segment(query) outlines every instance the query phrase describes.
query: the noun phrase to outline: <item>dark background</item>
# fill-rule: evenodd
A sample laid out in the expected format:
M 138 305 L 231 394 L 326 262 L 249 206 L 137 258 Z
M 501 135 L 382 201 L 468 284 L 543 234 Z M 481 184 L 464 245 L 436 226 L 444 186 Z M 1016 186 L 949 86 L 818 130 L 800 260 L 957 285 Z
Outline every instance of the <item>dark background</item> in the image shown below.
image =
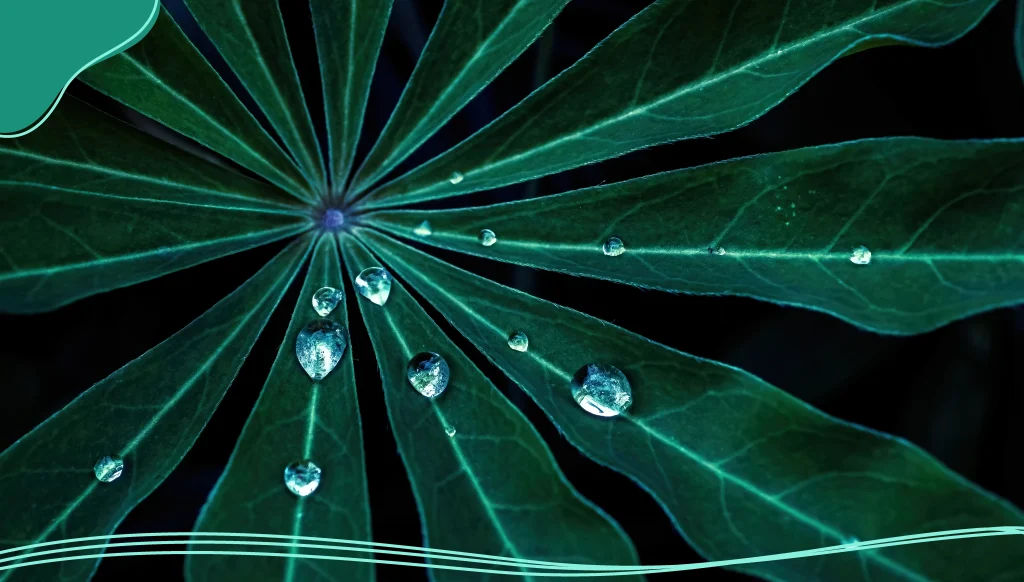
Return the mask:
M 910 439 L 974 482 L 1020 505 L 1024 504 L 1023 427 L 1019 419 L 1024 407 L 1024 308 L 996 310 L 916 337 L 888 337 L 866 332 L 823 314 L 738 298 L 677 296 L 442 253 L 455 264 L 601 318 L 681 350 L 741 367 L 835 416 Z M 862 138 L 902 135 L 957 139 L 1024 136 L 1024 89 L 1012 53 L 1014 2 L 1004 1 L 973 31 L 953 45 L 938 49 L 888 47 L 861 52 L 835 62 L 787 101 L 747 127 L 722 136 L 659 147 L 527 184 L 459 198 L 456 205 L 477 204 L 567 190 L 735 157 Z M 51 313 L 34 316 L 0 315 L 0 375 L 4 405 L 0 413 L 1 450 L 97 381 L 179 330 L 243 282 L 282 247 L 281 243 L 225 258 L 139 285 L 88 298 Z M 224 466 L 270 368 L 298 292 L 298 283 L 283 301 L 209 425 L 177 471 L 126 519 L 117 532 L 188 531 Z M 463 139 L 527 95 L 533 87 L 561 71 L 649 2 L 624 0 L 574 0 L 542 38 L 398 170 L 426 160 Z M 554 452 L 561 467 L 580 492 L 610 513 L 630 533 L 644 564 L 679 563 L 701 560 L 674 530 L 654 500 L 628 480 L 583 458 L 556 432 L 533 403 L 452 330 L 451 336 L 534 422 Z M 351 320 L 376 541 L 420 545 L 419 525 L 412 495 L 387 422 L 376 364 L 358 313 Z M 393 107 L 440 10 L 440 0 L 396 0 L 372 88 L 358 161 L 365 155 Z M 287 0 L 283 10 L 314 121 L 322 130 L 323 116 L 314 44 L 307 3 Z M 124 580 L 160 572 L 177 578 L 181 557 L 107 560 L 99 568 L 96 581 Z M 75 83 L 71 92 L 154 133 L 196 147 Z M 379 567 L 379 579 L 422 580 L 422 570 Z M 193 38 L 235 88 L 240 87 L 204 38 Z M 164 1 L 191 35 L 198 31 L 178 0 Z M 717 571 L 692 573 L 683 579 L 740 580 L 745 576 Z

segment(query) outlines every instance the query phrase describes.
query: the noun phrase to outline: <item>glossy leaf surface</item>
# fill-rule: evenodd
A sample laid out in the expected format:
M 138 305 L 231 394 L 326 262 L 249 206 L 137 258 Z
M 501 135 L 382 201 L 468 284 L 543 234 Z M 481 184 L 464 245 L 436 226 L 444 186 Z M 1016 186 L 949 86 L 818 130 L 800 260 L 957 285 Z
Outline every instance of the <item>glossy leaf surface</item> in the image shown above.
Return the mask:
M 359 139 L 372 78 L 392 5 L 392 0 L 310 0 L 322 82 L 328 136 L 332 193 L 338 196 L 345 187 Z
M 0 311 L 31 312 L 52 309 L 82 297 L 147 280 L 206 261 L 296 234 L 309 227 L 309 218 L 276 188 L 232 173 L 138 131 L 73 99 L 66 99 L 41 128 L 22 138 L 0 142 Z
M 905 441 L 839 421 L 740 370 L 684 354 L 597 319 L 502 286 L 456 268 L 375 232 L 359 230 L 357 234 L 472 342 L 534 399 L 570 442 L 594 460 L 627 475 L 653 494 L 692 544 L 710 559 L 740 558 L 835 545 L 844 542 L 949 529 L 1024 524 L 1022 512 L 960 478 L 924 452 Z M 1020 574 L 1019 541 L 1008 537 L 956 542 L 955 549 L 931 544 L 750 565 L 743 570 L 772 580 L 895 581 L 1011 579 Z M 594 362 L 621 368 L 632 385 L 633 405 L 621 416 L 609 419 L 588 414 L 574 401 L 568 384 L 575 371 Z M 506 339 L 511 330 L 523 330 L 529 337 L 528 352 L 509 350 Z
M 371 193 L 366 204 L 379 206 L 446 197 L 521 182 L 665 142 L 724 132 L 748 123 L 776 105 L 834 59 L 880 40 L 933 46 L 952 41 L 967 31 L 995 4 L 995 0 L 849 0 L 824 3 L 818 0 L 658 0 L 599 44 L 594 50 L 484 129 L 437 158 Z M 455 171 L 462 179 L 450 180 Z
M 306 324 L 320 317 L 311 306 L 311 298 L 318 289 L 328 286 L 344 291 L 343 276 L 334 237 L 326 236 L 319 239 L 285 337 L 262 392 L 226 468 L 196 524 L 196 532 L 249 532 L 370 541 L 371 532 L 361 428 L 351 350 L 349 346 L 338 366 L 321 382 L 313 382 L 296 360 L 295 338 Z M 228 556 L 190 556 L 186 568 L 191 581 L 261 581 L 300 580 L 309 582 L 364 581 L 373 579 L 373 565 L 365 563 L 255 557 L 242 559 Z M 291 462 L 313 460 L 323 471 L 319 487 L 308 497 L 296 497 L 285 486 L 282 473 Z M 348 329 L 344 299 L 327 317 Z
M 78 78 L 94 88 L 264 177 L 284 189 L 304 199 L 313 198 L 308 185 L 292 161 L 263 129 L 173 20 L 167 10 L 162 8 L 156 24 L 140 43 L 127 50 L 86 69 Z
M 440 16 L 390 120 L 354 179 L 353 189 L 357 192 L 370 186 L 396 166 L 432 135 L 538 38 L 569 0 L 449 0 L 444 3 Z
M 548 448 L 527 420 L 444 334 L 399 282 L 393 281 L 388 301 L 381 307 L 360 296 L 358 300 L 380 366 L 390 422 L 419 507 L 425 547 L 511 557 L 590 564 L 635 565 L 636 558 L 630 542 L 611 520 L 575 492 L 556 465 Z M 421 352 L 439 353 L 450 367 L 451 379 L 445 392 L 431 400 L 417 393 L 406 378 L 406 367 L 412 357 Z M 343 258 L 351 280 L 363 269 L 380 264 L 350 236 L 342 239 Z M 480 580 L 480 574 L 441 570 L 431 572 L 436 580 Z
M 426 212 L 385 211 L 370 215 L 369 224 L 437 246 L 524 265 L 676 292 L 742 295 L 824 311 L 869 329 L 890 333 L 920 333 L 974 313 L 1024 301 L 1024 141 L 948 142 L 908 138 L 866 141 L 759 156 L 514 203 L 461 210 Z M 611 236 L 623 241 L 625 253 L 606 257 L 601 248 Z M 476 238 L 483 227 L 495 231 L 499 242 L 483 248 Z M 870 250 L 870 264 L 854 264 L 853 250 L 863 245 Z M 417 237 L 412 230 L 425 219 L 433 225 L 433 236 Z
M 309 249 L 309 239 L 304 237 L 285 249 L 252 278 L 182 330 L 95 385 L 0 455 L 0 498 L 10 501 L 0 505 L 0 523 L 4 523 L 0 549 L 48 541 L 112 533 L 127 513 L 154 490 L 180 462 L 210 418 L 266 322 L 298 270 Z M 88 580 L 98 560 L 80 560 L 0 571 L 0 581 L 60 580 L 66 582 Z M 99 482 L 93 472 L 95 462 L 107 454 L 124 458 L 124 474 L 110 483 Z
M 326 186 L 323 162 L 292 56 L 277 0 L 184 0 L 199 24 L 263 111 L 309 181 L 321 192 Z

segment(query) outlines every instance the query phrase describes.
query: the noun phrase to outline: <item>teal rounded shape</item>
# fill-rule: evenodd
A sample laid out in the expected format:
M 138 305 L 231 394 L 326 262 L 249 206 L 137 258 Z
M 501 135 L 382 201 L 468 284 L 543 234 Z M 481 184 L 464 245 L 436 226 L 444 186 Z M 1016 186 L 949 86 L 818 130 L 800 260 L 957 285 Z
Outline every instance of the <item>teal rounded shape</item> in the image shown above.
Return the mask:
M 27 134 L 43 123 L 56 106 L 71 81 L 89 66 L 122 52 L 143 38 L 153 26 L 159 13 L 159 0 L 0 0 L 0 137 L 13 138 Z

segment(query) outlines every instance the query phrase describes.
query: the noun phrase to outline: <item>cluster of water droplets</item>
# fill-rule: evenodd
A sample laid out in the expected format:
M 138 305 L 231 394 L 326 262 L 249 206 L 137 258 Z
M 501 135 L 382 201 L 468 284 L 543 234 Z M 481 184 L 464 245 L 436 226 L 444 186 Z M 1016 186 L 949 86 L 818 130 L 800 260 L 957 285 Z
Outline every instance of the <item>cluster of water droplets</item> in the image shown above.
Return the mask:
M 122 475 L 124 468 L 124 463 L 122 457 L 115 455 L 108 455 L 100 458 L 95 464 L 93 470 L 96 479 L 104 483 L 109 483 L 117 479 Z
M 322 471 L 320 467 L 310 460 L 301 460 L 289 464 L 284 470 L 284 481 L 285 485 L 290 492 L 300 497 L 305 497 L 311 495 L 319 487 L 322 476 Z

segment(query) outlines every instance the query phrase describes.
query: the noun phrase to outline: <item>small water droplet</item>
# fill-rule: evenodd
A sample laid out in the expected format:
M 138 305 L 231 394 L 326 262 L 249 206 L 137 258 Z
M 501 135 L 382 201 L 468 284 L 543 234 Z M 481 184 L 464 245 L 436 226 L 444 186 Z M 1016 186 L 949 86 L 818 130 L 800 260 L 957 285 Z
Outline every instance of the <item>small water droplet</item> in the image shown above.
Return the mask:
M 776 206 L 776 209 L 775 209 L 777 212 L 782 210 L 782 207 L 780 206 Z
M 321 468 L 310 460 L 303 460 L 289 464 L 284 470 L 284 482 L 289 491 L 300 497 L 306 497 L 313 493 L 318 487 L 320 483 L 322 474 Z
M 463 181 L 464 177 L 463 173 L 457 172 L 453 172 L 449 178 L 449 182 L 454 185 L 459 183 Z
M 321 220 L 324 228 L 330 230 L 338 230 L 344 223 L 344 215 L 340 210 L 334 209 L 329 209 L 324 212 Z
M 335 309 L 342 298 L 341 292 L 337 289 L 328 286 L 319 289 L 312 295 L 312 305 L 317 314 L 322 317 L 326 317 Z
M 520 352 L 527 352 L 529 343 L 527 334 L 521 331 L 515 331 L 508 336 L 507 342 L 509 347 L 514 350 Z
M 617 237 L 610 237 L 605 242 L 602 248 L 604 255 L 614 257 L 622 255 L 626 251 L 623 241 Z
M 489 247 L 493 245 L 497 242 L 497 236 L 492 230 L 488 229 L 482 229 L 479 234 L 479 240 L 482 245 L 486 247 Z
M 450 376 L 450 370 L 448 364 L 440 355 L 430 352 L 424 352 L 416 355 L 411 359 L 407 367 L 407 378 L 411 385 L 422 395 L 431 398 L 438 396 L 446 389 Z
M 414 228 L 414 234 L 421 236 L 430 236 L 432 233 L 432 228 L 429 221 L 425 220 L 418 225 L 418 226 Z
M 325 319 L 319 319 L 311 322 L 302 329 L 297 336 L 295 349 L 297 358 L 300 364 L 313 381 L 323 380 L 338 364 L 347 347 L 347 330 L 335 322 Z
M 872 254 L 870 250 L 862 245 L 853 249 L 850 259 L 852 263 L 859 265 L 866 265 L 871 262 Z
M 448 437 L 454 437 L 455 433 L 457 432 L 455 427 L 451 425 L 446 423 L 445 426 L 445 432 Z
M 108 455 L 99 459 L 94 466 L 94 472 L 95 478 L 101 482 L 108 483 L 117 479 L 121 476 L 124 469 L 124 463 L 121 457 L 114 455 Z
M 595 364 L 589 364 L 579 369 L 573 376 L 570 384 L 573 397 L 582 408 L 588 412 L 597 416 L 608 417 L 617 416 L 626 410 L 632 403 L 631 387 L 629 381 L 619 369 L 609 365 Z
M 793 209 L 797 206 L 796 205 L 795 203 L 791 203 L 790 206 L 791 209 Z
M 354 284 L 357 292 L 379 306 L 383 306 L 389 298 L 392 282 L 392 277 L 385 269 L 378 267 L 371 267 L 364 270 L 356 276 Z
M 722 256 L 727 254 L 727 251 L 723 248 L 725 247 L 719 247 L 714 250 L 714 254 L 717 255 Z

